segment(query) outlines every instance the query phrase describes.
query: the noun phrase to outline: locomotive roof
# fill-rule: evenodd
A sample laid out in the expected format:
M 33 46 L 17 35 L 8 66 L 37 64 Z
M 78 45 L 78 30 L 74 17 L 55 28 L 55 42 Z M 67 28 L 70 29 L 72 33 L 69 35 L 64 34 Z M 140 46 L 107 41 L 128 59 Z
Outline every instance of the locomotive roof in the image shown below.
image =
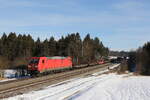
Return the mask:
M 46 57 L 49 59 L 64 59 L 68 57 L 56 56 L 55 56 L 53 57 Z

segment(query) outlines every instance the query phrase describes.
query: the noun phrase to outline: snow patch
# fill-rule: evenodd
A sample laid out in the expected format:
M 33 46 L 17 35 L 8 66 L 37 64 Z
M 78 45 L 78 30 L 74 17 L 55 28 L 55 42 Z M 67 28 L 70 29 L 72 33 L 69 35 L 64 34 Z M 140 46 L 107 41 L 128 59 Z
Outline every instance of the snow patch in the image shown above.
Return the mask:
M 0 80 L 0 83 L 8 81 L 16 80 L 16 78 L 11 78 L 13 79 L 6 79 Z

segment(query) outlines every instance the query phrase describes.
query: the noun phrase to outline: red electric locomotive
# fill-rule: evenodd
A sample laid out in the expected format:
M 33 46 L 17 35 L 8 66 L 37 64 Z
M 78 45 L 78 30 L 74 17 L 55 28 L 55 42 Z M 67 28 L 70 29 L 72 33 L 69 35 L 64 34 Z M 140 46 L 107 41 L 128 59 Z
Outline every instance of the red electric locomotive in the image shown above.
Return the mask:
M 56 56 L 54 57 L 34 57 L 30 58 L 30 60 L 28 66 L 28 71 L 31 75 L 34 74 L 46 72 L 56 70 L 67 69 L 72 68 L 72 61 L 71 57 L 64 57 Z

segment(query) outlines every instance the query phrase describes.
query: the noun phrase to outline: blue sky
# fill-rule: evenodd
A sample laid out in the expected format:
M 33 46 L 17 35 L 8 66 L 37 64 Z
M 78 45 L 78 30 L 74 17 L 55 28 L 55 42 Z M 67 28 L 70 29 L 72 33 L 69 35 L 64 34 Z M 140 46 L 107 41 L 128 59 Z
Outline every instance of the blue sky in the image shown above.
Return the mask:
M 0 30 L 1 34 L 4 32 L 8 33 L 11 32 L 15 32 L 23 34 L 31 34 L 35 38 L 40 37 L 42 40 L 51 36 L 58 38 L 62 35 L 65 35 L 69 33 L 79 32 L 83 38 L 87 33 L 90 33 L 92 37 L 99 37 L 103 41 L 104 45 L 108 46 L 111 50 L 128 50 L 135 49 L 142 45 L 146 42 L 150 40 L 150 0 L 0 0 Z

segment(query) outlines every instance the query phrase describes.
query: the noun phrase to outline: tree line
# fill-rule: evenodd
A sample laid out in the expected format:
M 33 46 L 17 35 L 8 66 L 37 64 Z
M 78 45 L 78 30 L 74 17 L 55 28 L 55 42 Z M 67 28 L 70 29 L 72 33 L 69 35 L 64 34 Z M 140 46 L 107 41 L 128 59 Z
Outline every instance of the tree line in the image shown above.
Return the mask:
M 137 51 L 136 55 L 136 59 L 137 69 L 138 73 L 145 75 L 150 75 L 150 42 L 147 42 L 144 46 L 139 48 Z
M 30 34 L 26 35 L 27 34 L 21 35 L 23 34 L 15 35 L 17 34 L 12 32 L 7 35 L 5 33 L 1 36 L 0 41 L 0 68 L 11 68 L 22 65 L 27 65 L 28 58 L 33 57 L 38 57 L 45 56 L 49 57 L 54 56 L 70 56 L 72 57 L 75 64 L 79 64 L 84 63 L 96 61 L 102 57 L 107 56 L 109 52 L 109 49 L 103 45 L 103 43 L 98 39 L 100 38 L 96 37 L 94 39 L 90 37 L 90 34 L 87 34 L 83 40 L 81 38 L 79 33 L 75 33 L 69 34 L 65 37 L 63 35 L 59 40 L 55 40 L 55 38 L 53 37 L 51 37 L 42 41 L 41 41 L 39 37 L 37 40 L 34 40 L 32 36 Z
M 148 42 L 144 44 L 144 46 L 138 48 L 138 49 L 134 51 L 126 52 L 129 54 L 127 54 L 129 58 L 126 63 L 126 65 L 123 61 L 124 65 L 121 66 L 125 67 L 121 69 L 125 69 L 123 71 L 129 70 L 131 72 L 136 72 L 137 74 L 146 75 L 150 75 L 150 42 Z

